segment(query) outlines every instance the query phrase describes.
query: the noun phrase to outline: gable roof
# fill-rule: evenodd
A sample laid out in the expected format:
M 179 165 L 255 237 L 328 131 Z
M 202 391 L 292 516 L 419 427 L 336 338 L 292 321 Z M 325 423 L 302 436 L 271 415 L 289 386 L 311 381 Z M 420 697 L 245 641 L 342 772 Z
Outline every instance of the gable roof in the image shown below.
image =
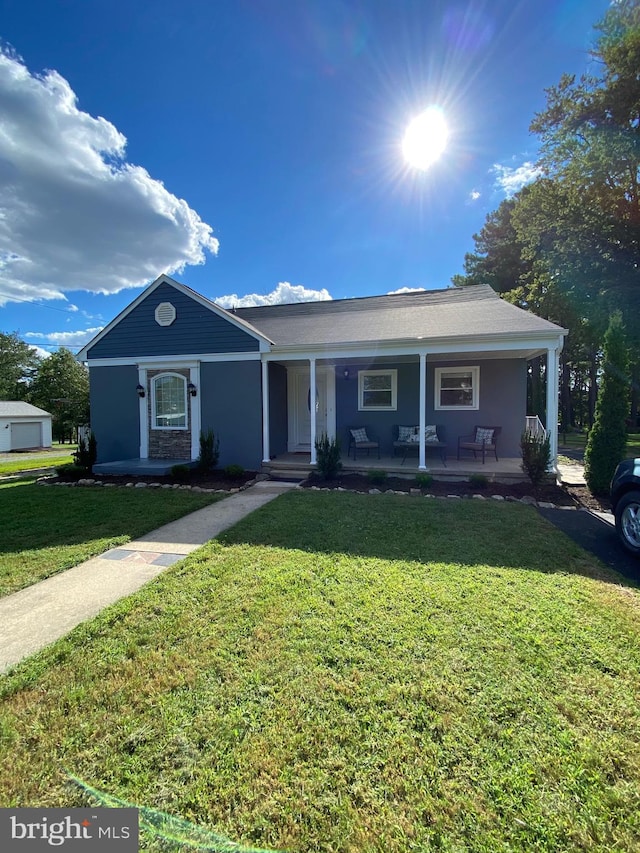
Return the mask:
M 167 284 L 195 301 L 216 315 L 223 318 L 266 345 L 273 343 L 264 336 L 265 335 L 252 326 L 243 319 L 230 312 L 183 284 L 176 281 L 165 274 L 160 276 L 141 293 L 76 354 L 77 360 L 86 360 L 90 349 L 106 336 L 117 325 L 130 314 L 152 293 L 163 284 Z
M 567 334 L 565 329 L 505 301 L 488 284 L 467 287 L 360 298 L 235 309 L 234 314 L 259 330 L 278 347 L 327 344 L 334 345 L 356 342 L 410 341 L 417 340 L 432 341 L 445 338 L 502 335 L 517 333 L 550 335 Z
M 0 417 L 52 417 L 51 414 L 42 409 L 28 403 L 21 401 L 0 401 Z

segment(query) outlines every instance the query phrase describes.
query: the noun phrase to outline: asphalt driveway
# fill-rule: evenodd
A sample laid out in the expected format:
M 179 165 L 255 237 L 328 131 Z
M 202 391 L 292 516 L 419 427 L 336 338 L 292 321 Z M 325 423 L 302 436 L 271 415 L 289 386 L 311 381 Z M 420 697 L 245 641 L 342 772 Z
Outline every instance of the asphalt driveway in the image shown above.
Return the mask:
M 640 561 L 627 553 L 619 542 L 615 531 L 613 514 L 607 513 L 596 513 L 589 511 L 568 511 L 539 508 L 539 513 L 582 547 L 596 556 L 604 563 L 627 578 L 640 583 Z

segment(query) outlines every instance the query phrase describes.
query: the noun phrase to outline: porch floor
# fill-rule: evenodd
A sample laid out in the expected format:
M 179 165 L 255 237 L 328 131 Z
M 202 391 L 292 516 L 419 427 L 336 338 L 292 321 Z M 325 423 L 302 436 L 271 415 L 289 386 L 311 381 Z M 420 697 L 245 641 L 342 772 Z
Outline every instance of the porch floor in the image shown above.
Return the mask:
M 147 459 L 133 458 L 135 459 L 120 460 L 94 464 L 92 470 L 95 475 L 124 475 L 129 474 L 133 476 L 161 476 L 169 474 L 173 466 L 178 465 L 194 466 L 195 462 L 185 459 Z
M 517 482 L 528 481 L 527 475 L 523 473 L 521 466 L 521 458 L 501 458 L 497 461 L 493 456 L 487 456 L 484 464 L 479 456 L 476 460 L 470 455 L 458 461 L 455 457 L 447 457 L 446 467 L 437 455 L 428 454 L 426 461 L 426 471 L 436 479 L 453 481 L 467 479 L 473 474 L 484 474 L 490 481 L 505 482 Z M 375 454 L 368 456 L 364 454 L 355 459 L 342 457 L 342 471 L 348 473 L 362 473 L 372 469 L 384 470 L 390 475 L 412 478 L 419 472 L 417 455 L 407 457 L 403 464 L 401 456 L 382 456 L 379 460 Z M 310 465 L 310 453 L 284 453 L 262 465 L 262 470 L 276 477 L 297 476 L 307 476 L 314 468 Z

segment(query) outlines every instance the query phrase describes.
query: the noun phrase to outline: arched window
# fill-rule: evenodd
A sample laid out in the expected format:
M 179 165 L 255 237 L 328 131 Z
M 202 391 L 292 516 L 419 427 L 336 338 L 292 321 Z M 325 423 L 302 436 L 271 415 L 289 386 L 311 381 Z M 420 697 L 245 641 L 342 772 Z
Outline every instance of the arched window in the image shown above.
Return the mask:
M 152 381 L 152 423 L 154 429 L 187 429 L 187 380 L 184 376 L 174 373 L 166 373 L 154 377 Z

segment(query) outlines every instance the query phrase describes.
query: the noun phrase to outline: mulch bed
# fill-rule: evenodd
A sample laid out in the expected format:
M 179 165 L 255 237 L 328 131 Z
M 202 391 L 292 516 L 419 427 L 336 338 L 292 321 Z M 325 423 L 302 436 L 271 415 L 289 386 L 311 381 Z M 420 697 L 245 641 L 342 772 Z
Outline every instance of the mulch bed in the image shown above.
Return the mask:
M 543 485 L 536 490 L 528 483 L 502 483 L 490 482 L 482 488 L 467 481 L 444 481 L 434 480 L 428 487 L 421 489 L 423 494 L 430 494 L 440 497 L 455 495 L 463 498 L 478 494 L 488 497 L 495 495 L 519 499 L 528 495 L 538 501 L 553 503 L 558 506 L 583 507 L 598 511 L 607 511 L 611 508 L 607 498 L 594 498 L 585 486 L 556 485 L 551 483 Z M 381 484 L 372 483 L 367 476 L 348 474 L 331 481 L 325 481 L 317 477 L 311 477 L 301 485 L 306 488 L 315 487 L 367 492 L 373 488 L 383 491 L 389 490 L 408 492 L 416 487 L 416 483 L 410 479 L 389 477 Z
M 431 485 L 421 490 L 423 494 L 432 494 L 439 497 L 454 495 L 464 498 L 478 493 L 488 497 L 497 495 L 519 499 L 528 495 L 538 501 L 553 503 L 558 506 L 583 507 L 598 511 L 610 511 L 609 499 L 593 497 L 585 486 L 545 484 L 536 490 L 528 483 L 500 483 L 490 482 L 482 488 L 467 481 L 444 481 L 434 480 Z M 187 480 L 177 480 L 169 476 L 102 476 L 98 478 L 101 482 L 124 486 L 128 483 L 139 482 L 194 486 L 207 489 L 228 491 L 244 487 L 255 480 L 257 472 L 248 470 L 240 477 L 228 478 L 222 471 L 204 474 L 194 471 Z M 381 484 L 372 483 L 366 475 L 346 474 L 330 481 L 325 481 L 313 475 L 301 483 L 303 488 L 319 487 L 368 493 L 373 487 L 382 491 L 389 490 L 407 492 L 417 487 L 412 479 L 389 477 Z M 76 478 L 60 476 L 46 479 L 50 483 L 69 481 Z

